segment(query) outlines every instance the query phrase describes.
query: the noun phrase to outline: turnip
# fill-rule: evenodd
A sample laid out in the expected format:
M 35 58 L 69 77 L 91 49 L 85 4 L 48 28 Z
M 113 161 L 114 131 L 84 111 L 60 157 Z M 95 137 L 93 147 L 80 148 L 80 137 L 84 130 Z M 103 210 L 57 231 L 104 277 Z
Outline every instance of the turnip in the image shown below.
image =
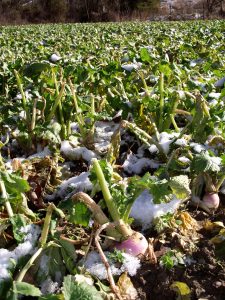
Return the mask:
M 213 192 L 209 193 L 205 193 L 204 198 L 203 196 L 202 202 L 210 209 L 216 210 L 218 208 L 220 201 L 218 194 L 219 193 Z

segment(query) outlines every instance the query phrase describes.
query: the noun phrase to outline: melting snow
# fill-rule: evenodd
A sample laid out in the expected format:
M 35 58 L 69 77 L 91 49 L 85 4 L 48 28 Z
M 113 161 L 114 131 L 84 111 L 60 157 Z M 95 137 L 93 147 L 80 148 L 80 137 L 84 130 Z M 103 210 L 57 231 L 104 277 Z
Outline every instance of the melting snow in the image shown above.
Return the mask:
M 152 223 L 154 219 L 170 212 L 172 213 L 176 211 L 176 210 L 179 206 L 181 202 L 179 199 L 175 198 L 171 201 L 167 203 L 155 204 L 154 204 L 152 195 L 146 190 L 142 192 L 142 193 L 135 201 L 132 207 L 130 217 L 131 217 L 135 220 L 142 225 L 143 229 L 144 230 L 151 227 Z
M 122 253 L 124 260 L 124 261 L 119 268 L 119 266 L 115 266 L 109 259 L 110 267 L 113 275 L 119 275 L 123 273 L 124 272 L 128 272 L 129 275 L 132 276 L 136 275 L 137 270 L 139 269 L 141 265 L 140 263 L 140 259 L 131 255 L 126 253 Z M 100 280 L 107 279 L 107 272 L 105 267 L 101 260 L 100 256 L 99 255 L 96 251 L 91 251 L 88 255 L 85 262 L 84 261 L 84 265 L 88 272 L 94 276 L 98 277 Z M 109 253 L 110 252 L 105 252 L 106 257 Z

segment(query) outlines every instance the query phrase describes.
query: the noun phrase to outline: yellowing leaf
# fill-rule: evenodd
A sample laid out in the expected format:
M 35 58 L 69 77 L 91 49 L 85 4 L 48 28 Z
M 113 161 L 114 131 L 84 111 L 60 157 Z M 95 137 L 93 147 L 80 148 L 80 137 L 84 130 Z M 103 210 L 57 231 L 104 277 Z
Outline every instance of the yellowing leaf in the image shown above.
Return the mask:
M 177 300 L 190 300 L 191 298 L 191 291 L 187 284 L 182 282 L 177 281 L 173 283 L 171 283 L 173 284 L 169 287 L 177 293 Z
M 127 274 L 128 273 L 123 273 L 120 277 L 117 284 L 119 288 L 121 295 L 125 297 L 127 299 L 134 300 L 138 299 L 138 295 L 136 289 L 134 287 L 132 282 Z

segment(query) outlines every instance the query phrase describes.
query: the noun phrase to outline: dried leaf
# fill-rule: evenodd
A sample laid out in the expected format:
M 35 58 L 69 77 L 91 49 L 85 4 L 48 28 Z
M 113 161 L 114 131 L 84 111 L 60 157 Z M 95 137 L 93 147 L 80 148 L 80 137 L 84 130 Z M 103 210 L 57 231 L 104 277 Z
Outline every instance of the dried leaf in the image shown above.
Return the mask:
M 127 274 L 128 273 L 123 273 L 120 277 L 117 284 L 119 288 L 120 294 L 126 298 L 124 299 L 131 300 L 136 300 L 138 299 L 138 295 L 137 291 L 134 287 L 132 282 Z

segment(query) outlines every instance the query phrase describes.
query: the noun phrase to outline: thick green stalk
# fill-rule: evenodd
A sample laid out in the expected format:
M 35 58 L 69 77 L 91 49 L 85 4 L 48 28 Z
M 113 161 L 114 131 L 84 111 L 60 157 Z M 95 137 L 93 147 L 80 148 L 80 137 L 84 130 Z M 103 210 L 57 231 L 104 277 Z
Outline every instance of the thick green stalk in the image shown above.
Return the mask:
M 93 94 L 91 94 L 91 113 L 93 117 L 95 114 L 95 99 Z
M 64 120 L 62 108 L 62 103 L 61 101 L 62 97 L 59 101 L 58 106 L 59 115 L 60 123 L 63 127 L 65 123 Z M 58 84 L 55 73 L 56 72 L 52 71 L 52 74 L 56 90 L 56 95 L 58 98 L 59 94 L 59 89 Z
M 61 89 L 58 96 L 56 98 L 53 106 L 51 110 L 47 119 L 48 122 L 50 122 L 53 117 L 54 117 L 56 109 L 58 106 L 63 96 L 64 91 L 65 87 L 65 82 L 63 82 L 62 85 Z
M 71 90 L 74 106 L 76 114 L 76 118 L 79 125 L 79 128 L 82 136 L 84 137 L 85 135 L 85 131 L 84 129 L 85 123 L 82 116 L 81 111 L 78 104 L 77 97 L 74 87 L 72 83 L 71 79 L 69 79 L 70 90 Z
M 34 101 L 32 115 L 30 127 L 30 129 L 32 132 L 35 128 L 36 120 L 37 111 L 36 107 L 38 99 L 35 99 Z
M 220 191 L 219 190 L 225 179 L 225 173 L 220 179 L 215 186 L 216 187 L 216 191 Z
M 52 213 L 55 207 L 54 204 L 51 203 L 48 207 L 47 209 L 47 213 L 46 214 L 44 223 L 41 235 L 40 242 L 41 247 L 43 247 L 46 243 L 48 236 L 49 229 L 52 215 Z
M 113 200 L 110 192 L 109 189 L 107 181 L 106 181 L 102 170 L 97 159 L 95 158 L 91 161 L 93 161 L 93 167 L 97 176 L 103 195 L 105 201 L 110 214 L 114 222 L 119 222 L 120 225 L 118 227 L 119 230 L 124 237 L 130 236 L 132 233 L 131 229 L 125 225 L 121 219 L 117 208 Z
M 164 74 L 162 73 L 160 74 L 159 85 L 160 98 L 159 109 L 160 109 L 159 116 L 159 130 L 162 130 L 163 119 L 164 103 Z
M 179 133 L 180 131 L 179 127 L 177 125 L 173 114 L 170 114 L 170 118 L 176 132 Z
M 28 128 L 29 128 L 29 122 L 30 120 L 29 113 L 27 105 L 27 101 L 26 96 L 24 92 L 22 83 L 18 72 L 14 69 L 14 73 L 16 77 L 18 87 L 20 91 L 22 98 L 22 102 L 23 108 L 26 114 L 26 120 Z
M 0 182 L 0 187 L 1 191 L 2 195 L 1 193 L 1 198 L 5 200 L 5 205 L 9 218 L 13 217 L 14 215 L 11 205 L 8 199 L 9 199 L 5 186 L 4 182 L 1 179 Z

